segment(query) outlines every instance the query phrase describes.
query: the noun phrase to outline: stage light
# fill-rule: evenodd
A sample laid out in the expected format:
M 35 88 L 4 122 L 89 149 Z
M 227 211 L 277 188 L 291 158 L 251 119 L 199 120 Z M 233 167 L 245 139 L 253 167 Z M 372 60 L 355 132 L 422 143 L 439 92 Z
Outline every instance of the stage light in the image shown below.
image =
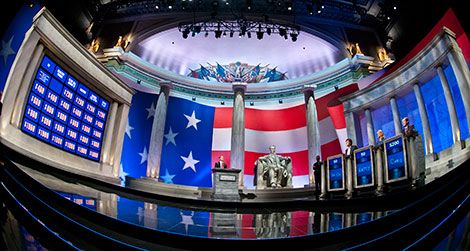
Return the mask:
M 223 101 L 221 101 L 221 105 L 225 105 L 225 102 Z
M 222 34 L 222 31 L 220 30 L 216 30 L 215 32 L 214 30 L 215 36 L 215 38 L 220 38 Z
M 287 34 L 285 34 L 284 37 L 285 40 L 289 39 L 288 38 Z
M 283 103 L 283 100 L 281 99 L 280 98 L 278 102 L 281 104 Z
M 257 36 L 257 40 L 258 39 L 260 40 L 264 38 L 263 37 L 264 33 L 261 31 L 257 31 L 259 32 L 256 32 Z
M 247 34 L 248 38 L 251 38 L 251 32 L 248 32 Z
M 193 37 L 197 34 L 193 31 L 191 35 Z
M 234 32 L 232 31 L 230 31 L 230 37 L 232 38 L 234 34 Z
M 224 30 L 223 35 L 224 39 L 226 36 L 226 32 Z
M 334 87 L 335 90 L 338 90 L 339 88 L 338 84 L 337 86 L 336 84 Z
M 250 106 L 253 106 L 254 104 L 254 102 L 250 102 Z
M 240 28 L 241 30 L 241 34 L 243 37 L 246 33 L 247 28 L 245 24 L 243 24 L 243 26 L 242 24 Z
M 207 37 L 208 37 L 209 33 L 206 31 L 204 36 Z
M 139 79 L 137 79 L 137 84 L 141 84 L 141 80 Z
M 241 38 L 242 36 L 242 34 L 240 32 L 238 37 Z
M 157 6 L 156 4 L 155 9 L 157 9 L 158 11 L 159 7 L 158 4 Z
M 246 5 L 248 10 L 251 10 L 253 2 L 252 0 L 246 0 Z
M 267 28 L 266 31 L 267 34 L 270 35 L 271 35 L 271 31 L 272 33 L 271 28 Z
M 279 35 L 281 36 L 285 36 L 286 34 L 286 29 L 284 28 L 279 28 Z
M 188 34 L 184 32 L 183 31 L 182 36 L 185 40 L 186 39 L 188 38 Z
M 297 40 L 297 38 L 298 34 L 296 33 L 291 33 L 290 35 L 293 42 L 296 42 Z
M 196 101 L 196 97 L 192 97 L 192 101 Z
M 291 11 L 292 9 L 292 1 L 291 3 L 290 1 L 286 3 L 287 7 L 287 10 Z
M 199 33 L 201 32 L 201 26 L 197 25 L 195 26 L 194 27 L 194 32 Z
M 170 5 L 169 4 L 168 9 L 172 9 L 172 5 Z

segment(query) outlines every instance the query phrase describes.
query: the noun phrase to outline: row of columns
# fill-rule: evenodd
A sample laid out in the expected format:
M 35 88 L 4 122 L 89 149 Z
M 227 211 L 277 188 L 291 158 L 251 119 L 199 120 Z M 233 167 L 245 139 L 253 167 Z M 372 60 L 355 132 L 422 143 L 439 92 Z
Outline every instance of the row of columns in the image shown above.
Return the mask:
M 449 39 L 450 49 L 447 58 L 457 80 L 467 116 L 466 115 L 467 122 L 470 126 L 470 74 L 469 69 L 461 51 L 454 39 Z M 457 114 L 451 90 L 446 76 L 443 69 L 442 65 L 437 65 L 436 70 L 439 77 L 443 90 L 451 124 L 453 142 L 455 147 L 463 147 L 461 140 L 461 129 L 459 125 Z M 432 141 L 432 137 L 429 120 L 425 104 L 420 87 L 420 82 L 413 83 L 413 91 L 415 95 L 422 124 L 425 150 L 427 156 L 432 157 L 435 161 L 435 154 Z M 402 130 L 400 117 L 396 97 L 391 97 L 389 101 L 391 108 L 395 133 L 396 135 L 400 134 Z M 366 119 L 367 136 L 369 145 L 374 145 L 376 141 L 373 120 L 370 108 L 365 108 L 364 112 Z M 355 142 L 357 142 L 356 127 L 356 122 L 354 112 L 348 112 L 345 114 L 347 125 L 347 132 L 349 137 Z
M 159 176 L 162 149 L 163 145 L 164 133 L 169 94 L 172 86 L 169 82 L 160 83 L 160 94 L 157 101 L 153 123 L 148 156 L 147 177 L 158 178 Z M 230 167 L 236 169 L 241 169 L 244 174 L 245 131 L 245 94 L 247 85 L 243 83 L 236 83 L 232 87 L 234 94 L 232 121 L 231 140 Z M 304 94 L 306 107 L 306 123 L 308 142 L 309 166 L 312 167 L 315 160 L 315 155 L 321 155 L 320 144 L 320 137 L 317 113 L 314 95 L 315 85 L 306 85 L 302 90 Z M 313 184 L 313 169 L 309 168 L 309 184 Z M 244 180 L 242 174 L 239 180 L 239 186 L 243 188 Z

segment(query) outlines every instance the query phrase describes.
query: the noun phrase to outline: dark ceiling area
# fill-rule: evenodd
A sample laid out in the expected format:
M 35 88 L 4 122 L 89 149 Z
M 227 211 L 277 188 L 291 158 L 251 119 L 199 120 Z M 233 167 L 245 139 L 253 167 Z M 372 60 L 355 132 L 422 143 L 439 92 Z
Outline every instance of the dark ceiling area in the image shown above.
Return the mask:
M 99 30 L 103 23 L 112 22 L 139 20 L 158 17 L 173 17 L 184 14 L 200 19 L 215 20 L 244 19 L 242 18 L 268 20 L 273 19 L 294 24 L 305 24 L 330 25 L 356 28 L 360 30 L 373 30 L 382 44 L 394 53 L 396 59 L 400 59 L 418 43 L 430 30 L 449 7 L 453 8 L 468 34 L 469 22 L 463 0 L 436 0 L 430 1 L 420 0 L 414 1 L 392 0 L 332 0 L 328 1 L 308 0 L 261 0 L 257 1 L 249 0 L 152 0 L 140 1 L 118 0 L 84 0 L 80 1 L 40 0 L 40 4 L 47 7 L 74 35 L 83 44 L 89 43 L 93 38 L 93 34 Z M 5 29 L 22 3 L 29 3 L 34 1 L 14 1 L 11 7 L 2 9 L 1 30 Z M 94 24 L 90 33 L 89 25 Z M 355 36 L 362 36 L 359 31 Z

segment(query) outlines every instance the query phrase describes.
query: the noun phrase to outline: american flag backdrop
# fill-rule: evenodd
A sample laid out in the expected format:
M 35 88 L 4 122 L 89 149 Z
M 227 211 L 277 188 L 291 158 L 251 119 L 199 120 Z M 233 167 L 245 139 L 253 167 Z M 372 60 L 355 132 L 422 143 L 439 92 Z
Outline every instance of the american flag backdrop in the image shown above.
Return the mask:
M 214 107 L 177 97 L 169 96 L 168 107 L 164 133 L 162 154 L 160 170 L 160 178 L 163 182 L 182 185 L 205 187 L 212 187 L 211 168 L 220 155 L 224 155 L 226 163 L 230 164 L 230 154 L 232 115 L 232 107 Z M 302 187 L 308 183 L 309 166 L 308 161 L 308 149 L 305 107 L 304 102 L 291 105 L 287 104 L 268 106 L 245 107 L 245 187 L 253 188 L 254 164 L 257 158 L 268 153 L 269 145 L 275 145 L 278 154 L 291 157 L 293 165 L 293 187 Z M 145 176 L 150 137 L 156 103 L 157 95 L 138 92 L 133 99 L 129 115 L 129 119 L 125 137 L 122 158 L 122 178 L 126 175 L 137 177 Z M 356 85 L 351 85 L 316 99 L 317 112 L 319 123 L 322 158 L 325 159 L 329 156 L 340 153 L 346 137 L 346 128 L 342 104 L 335 102 L 337 98 L 358 89 Z

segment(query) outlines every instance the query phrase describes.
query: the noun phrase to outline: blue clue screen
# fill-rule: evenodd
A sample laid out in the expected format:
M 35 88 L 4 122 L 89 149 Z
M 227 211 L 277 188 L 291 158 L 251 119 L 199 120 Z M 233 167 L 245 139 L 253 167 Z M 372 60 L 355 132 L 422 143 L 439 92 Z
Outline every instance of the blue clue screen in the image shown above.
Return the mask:
M 45 55 L 37 71 L 28 95 L 21 128 L 24 132 L 42 141 L 69 152 L 99 162 L 104 130 L 109 106 L 109 102 L 104 99 L 92 91 L 82 83 L 78 82 L 75 77 L 67 72 L 59 65 Z

